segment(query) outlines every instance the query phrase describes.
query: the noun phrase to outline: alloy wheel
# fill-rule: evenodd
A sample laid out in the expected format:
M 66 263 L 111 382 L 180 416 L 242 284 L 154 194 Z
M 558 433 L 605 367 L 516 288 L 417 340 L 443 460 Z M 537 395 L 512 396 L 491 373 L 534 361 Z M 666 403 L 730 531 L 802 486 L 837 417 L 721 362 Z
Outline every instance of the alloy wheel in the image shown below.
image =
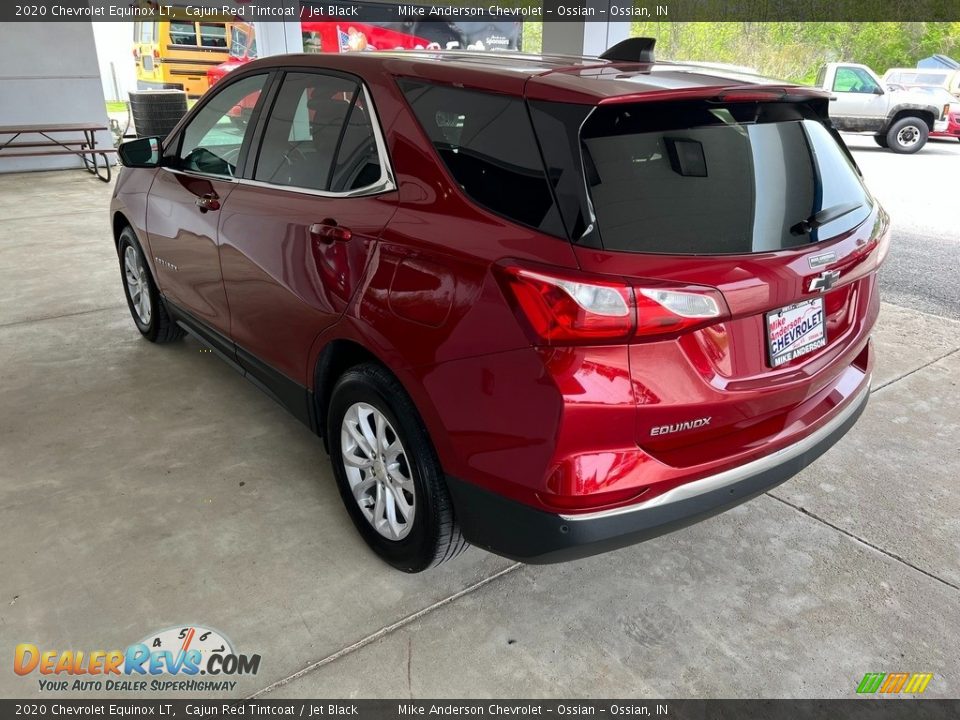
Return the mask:
M 132 245 L 127 245 L 124 254 L 124 273 L 129 297 L 138 318 L 144 326 L 150 325 L 152 310 L 149 288 L 149 279 L 144 267 L 141 255 Z
M 343 464 L 352 494 L 365 518 L 380 535 L 392 541 L 402 540 L 408 535 L 413 525 L 416 507 L 416 492 L 409 461 L 401 440 L 385 415 L 374 406 L 361 402 L 349 407 L 342 420 L 340 438 Z

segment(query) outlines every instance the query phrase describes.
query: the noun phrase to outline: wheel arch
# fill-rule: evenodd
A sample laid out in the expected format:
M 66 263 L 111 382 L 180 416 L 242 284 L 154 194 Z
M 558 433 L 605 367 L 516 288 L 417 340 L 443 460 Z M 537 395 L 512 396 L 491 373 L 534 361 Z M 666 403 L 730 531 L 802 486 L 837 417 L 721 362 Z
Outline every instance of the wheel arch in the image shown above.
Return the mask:
M 367 362 L 373 362 L 383 367 L 396 376 L 386 363 L 367 348 L 352 339 L 344 338 L 335 338 L 326 343 L 320 351 L 315 365 L 313 379 L 313 401 L 316 420 L 316 430 L 323 440 L 325 447 L 329 452 L 329 444 L 327 428 L 327 418 L 333 387 L 340 376 L 352 367 Z
M 157 270 L 149 246 L 138 230 L 134 223 L 130 221 L 123 209 L 118 209 L 112 212 L 111 224 L 115 249 L 119 253 L 120 236 L 124 229 L 129 228 L 134 235 L 140 247 L 149 272 L 162 296 L 163 290 L 160 285 Z
M 452 448 L 442 432 L 442 425 L 431 397 L 423 388 L 418 386 L 417 373 L 409 369 L 391 364 L 383 356 L 355 338 L 342 335 L 327 340 L 320 350 L 314 365 L 312 396 L 315 432 L 322 437 L 325 448 L 329 451 L 328 413 L 333 389 L 339 377 L 351 368 L 364 363 L 375 363 L 392 375 L 408 397 L 420 421 L 426 429 L 430 442 L 442 465 L 451 457 Z
M 126 216 L 122 210 L 118 210 L 113 213 L 111 223 L 115 248 L 119 249 L 120 236 L 123 230 L 127 227 L 133 229 L 133 225 Z
M 926 124 L 928 131 L 933 131 L 935 119 L 935 114 L 928 108 L 905 106 L 898 106 L 893 112 L 883 132 L 888 131 L 895 123 L 907 118 L 917 118 L 921 120 Z

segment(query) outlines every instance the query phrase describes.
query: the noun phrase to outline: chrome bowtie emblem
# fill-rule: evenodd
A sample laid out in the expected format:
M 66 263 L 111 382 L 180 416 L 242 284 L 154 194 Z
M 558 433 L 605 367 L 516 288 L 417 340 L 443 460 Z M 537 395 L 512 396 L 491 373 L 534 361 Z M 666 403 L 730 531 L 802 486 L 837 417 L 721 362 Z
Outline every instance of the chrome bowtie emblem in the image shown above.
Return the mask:
M 834 270 L 832 271 L 824 271 L 819 276 L 812 279 L 809 286 L 808 291 L 811 292 L 817 291 L 824 292 L 834 286 L 841 276 L 839 271 Z

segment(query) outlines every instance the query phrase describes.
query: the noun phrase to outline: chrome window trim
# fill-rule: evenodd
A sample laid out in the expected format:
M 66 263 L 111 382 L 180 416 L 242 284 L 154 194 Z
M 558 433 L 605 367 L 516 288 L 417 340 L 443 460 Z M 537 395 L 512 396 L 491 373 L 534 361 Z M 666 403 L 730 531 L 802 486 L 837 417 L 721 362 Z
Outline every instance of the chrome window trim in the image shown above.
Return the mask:
M 843 425 L 866 401 L 870 393 L 870 377 L 867 378 L 862 387 L 857 393 L 833 418 L 820 428 L 799 441 L 744 465 L 681 485 L 647 501 L 624 507 L 576 515 L 559 515 L 565 521 L 576 522 L 609 518 L 658 507 L 685 500 L 735 484 L 750 477 L 763 473 L 808 451 Z
M 369 197 L 396 190 L 397 186 L 378 115 L 375 105 L 365 83 L 358 78 L 373 129 L 374 137 L 381 169 L 380 178 L 374 183 L 365 187 L 341 192 L 325 191 L 293 185 L 287 185 L 255 180 L 251 178 L 237 178 L 238 184 L 269 189 L 280 190 L 328 198 Z M 262 136 L 257 154 L 259 161 L 259 151 L 262 147 Z M 288 72 L 296 72 L 295 68 Z
M 180 174 L 201 179 L 232 183 L 237 185 L 240 181 L 240 179 L 232 176 L 198 172 L 196 171 L 161 165 L 158 169 L 174 174 Z

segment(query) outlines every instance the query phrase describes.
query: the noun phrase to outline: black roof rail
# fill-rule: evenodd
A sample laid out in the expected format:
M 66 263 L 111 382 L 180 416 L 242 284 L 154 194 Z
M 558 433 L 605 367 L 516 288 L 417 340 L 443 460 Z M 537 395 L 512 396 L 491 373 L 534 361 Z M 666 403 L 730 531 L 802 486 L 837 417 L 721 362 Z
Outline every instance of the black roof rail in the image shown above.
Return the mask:
M 637 37 L 624 40 L 612 46 L 599 56 L 602 59 L 624 62 L 654 63 L 654 50 L 656 39 L 647 37 Z

